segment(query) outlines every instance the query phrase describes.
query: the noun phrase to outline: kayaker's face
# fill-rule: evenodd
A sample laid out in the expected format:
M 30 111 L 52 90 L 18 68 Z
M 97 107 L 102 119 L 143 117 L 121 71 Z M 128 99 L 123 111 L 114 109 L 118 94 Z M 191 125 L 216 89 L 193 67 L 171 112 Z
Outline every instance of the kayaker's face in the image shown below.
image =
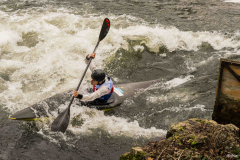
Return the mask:
M 97 85 L 98 83 L 99 82 L 93 79 L 91 79 L 91 85 Z

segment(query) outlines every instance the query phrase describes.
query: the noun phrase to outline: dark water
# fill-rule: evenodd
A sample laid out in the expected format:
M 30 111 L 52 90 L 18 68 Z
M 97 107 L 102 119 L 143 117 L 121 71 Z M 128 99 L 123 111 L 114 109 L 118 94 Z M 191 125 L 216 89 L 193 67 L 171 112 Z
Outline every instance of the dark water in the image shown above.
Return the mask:
M 227 3 L 215 0 L 208 1 L 192 0 L 165 1 L 129 0 L 117 1 L 111 0 L 73 1 L 1 1 L 2 21 L 0 28 L 0 36 L 11 39 L 7 43 L 1 41 L 0 68 L 0 105 L 1 109 L 0 116 L 0 159 L 93 159 L 114 160 L 119 158 L 121 154 L 128 152 L 134 146 L 140 146 L 145 144 L 150 140 L 158 139 L 164 136 L 164 132 L 174 123 L 192 118 L 204 118 L 211 119 L 215 97 L 220 57 L 240 60 L 239 49 L 239 15 L 240 3 Z M 65 89 L 74 88 L 78 81 L 79 77 L 74 77 L 70 70 L 75 70 L 79 75 L 86 66 L 81 64 L 81 72 L 77 72 L 79 66 L 75 68 L 71 63 L 77 65 L 89 51 L 84 46 L 89 45 L 91 51 L 95 43 L 92 32 L 97 34 L 102 21 L 101 17 L 111 17 L 111 29 L 107 39 L 101 44 L 104 48 L 99 47 L 99 52 L 107 54 L 100 58 L 105 71 L 118 83 L 135 82 L 163 78 L 161 83 L 139 92 L 135 97 L 130 98 L 118 108 L 110 112 L 102 113 L 85 109 L 79 111 L 76 106 L 72 111 L 80 114 L 80 117 L 74 116 L 78 123 L 70 127 L 64 135 L 50 132 L 51 122 L 33 122 L 13 121 L 8 119 L 8 115 L 50 96 L 53 90 L 56 94 Z M 92 44 L 81 39 L 82 47 L 74 43 L 81 36 L 91 39 Z M 68 48 L 69 34 L 73 40 L 72 45 Z M 44 62 L 50 60 L 47 67 L 40 59 L 45 56 Z M 78 25 L 85 29 L 83 34 L 77 29 Z M 76 17 L 81 17 L 75 23 L 75 27 L 71 26 Z M 33 16 L 27 19 L 23 18 L 26 13 Z M 15 33 L 20 33 L 22 40 L 19 40 Z M 64 57 L 60 57 L 66 52 L 72 53 Z M 14 33 L 8 34 L 5 26 Z M 14 63 L 4 63 L 8 60 L 15 60 Z M 47 27 L 41 20 L 48 22 Z M 56 32 L 52 33 L 52 24 Z M 136 34 L 136 30 L 143 33 Z M 63 15 L 61 8 L 65 10 Z M 12 39 L 5 35 L 11 35 Z M 141 49 L 135 49 L 138 45 Z M 89 33 L 86 37 L 84 33 Z M 56 36 L 61 33 L 61 37 Z M 128 45 L 118 45 L 122 43 Z M 32 49 L 30 51 L 24 47 Z

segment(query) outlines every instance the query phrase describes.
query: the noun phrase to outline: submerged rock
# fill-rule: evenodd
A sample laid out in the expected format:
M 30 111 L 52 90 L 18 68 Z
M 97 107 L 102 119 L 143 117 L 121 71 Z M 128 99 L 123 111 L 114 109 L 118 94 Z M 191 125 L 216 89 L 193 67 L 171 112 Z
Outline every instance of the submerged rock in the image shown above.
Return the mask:
M 212 120 L 202 119 L 193 118 L 186 121 L 181 122 L 174 124 L 170 127 L 164 140 L 153 142 L 149 142 L 146 146 L 134 148 L 129 152 L 121 156 L 120 160 L 136 159 L 143 160 L 154 160 L 181 159 L 194 159 L 198 160 L 202 159 L 206 160 L 225 159 L 235 159 L 240 156 L 240 147 L 239 132 L 239 128 L 232 124 L 223 125 L 216 122 Z

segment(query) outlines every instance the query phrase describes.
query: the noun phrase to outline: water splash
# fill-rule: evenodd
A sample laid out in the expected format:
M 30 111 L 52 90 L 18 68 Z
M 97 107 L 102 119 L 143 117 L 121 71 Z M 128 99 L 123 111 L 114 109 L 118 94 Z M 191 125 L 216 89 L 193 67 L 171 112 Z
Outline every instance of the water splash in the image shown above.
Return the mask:
M 150 51 L 159 52 L 159 47 L 165 46 L 169 52 L 177 50 L 193 51 L 197 51 L 204 41 L 208 43 L 217 51 L 225 47 L 235 48 L 239 46 L 239 42 L 218 33 L 202 32 L 185 32 L 173 27 L 151 26 L 139 18 L 126 15 L 119 16 L 111 15 L 105 15 L 101 16 L 91 15 L 86 16 L 74 14 L 74 11 L 69 11 L 65 8 L 54 11 L 41 8 L 34 9 L 30 8 L 24 10 L 12 12 L 6 12 L 0 11 L 1 18 L 0 25 L 0 79 L 1 83 L 0 88 L 0 103 L 4 105 L 11 113 L 18 111 L 46 98 L 71 88 L 75 88 L 86 66 L 84 62 L 85 56 L 93 51 L 97 41 L 103 19 L 107 16 L 113 22 L 109 34 L 101 43 L 97 51 L 96 63 L 98 67 L 103 67 L 104 61 L 108 56 L 112 55 L 121 48 L 129 50 L 129 40 L 139 41 L 138 45 L 131 46 L 133 49 L 142 52 L 145 44 Z M 148 136 L 153 133 L 152 137 L 165 131 L 152 128 L 147 129 L 139 127 L 138 121 L 129 122 L 125 119 L 121 118 L 104 116 L 103 112 L 93 111 L 96 115 L 95 117 L 90 117 L 85 113 L 89 111 L 85 108 L 77 113 L 83 112 L 83 117 L 79 118 L 85 120 L 81 128 L 70 126 L 70 129 L 77 133 L 89 132 L 92 129 L 100 127 L 112 134 L 120 135 L 124 134 L 133 137 L 136 135 Z M 88 82 L 87 79 L 90 79 L 90 72 L 87 72 L 85 80 L 81 86 L 87 86 Z M 174 85 L 181 84 L 177 82 L 170 85 Z M 183 79 L 184 82 L 190 78 Z M 94 122 L 90 126 L 90 121 Z M 79 110 L 75 108 L 74 112 Z

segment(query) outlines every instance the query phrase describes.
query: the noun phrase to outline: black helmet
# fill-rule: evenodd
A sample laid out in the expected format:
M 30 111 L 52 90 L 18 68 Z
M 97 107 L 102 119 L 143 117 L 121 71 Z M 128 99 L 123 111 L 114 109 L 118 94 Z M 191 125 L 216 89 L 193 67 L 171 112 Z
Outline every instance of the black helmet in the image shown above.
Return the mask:
M 92 79 L 93 79 L 99 82 L 104 80 L 106 75 L 105 75 L 104 71 L 100 69 L 97 69 L 93 71 L 91 75 Z

